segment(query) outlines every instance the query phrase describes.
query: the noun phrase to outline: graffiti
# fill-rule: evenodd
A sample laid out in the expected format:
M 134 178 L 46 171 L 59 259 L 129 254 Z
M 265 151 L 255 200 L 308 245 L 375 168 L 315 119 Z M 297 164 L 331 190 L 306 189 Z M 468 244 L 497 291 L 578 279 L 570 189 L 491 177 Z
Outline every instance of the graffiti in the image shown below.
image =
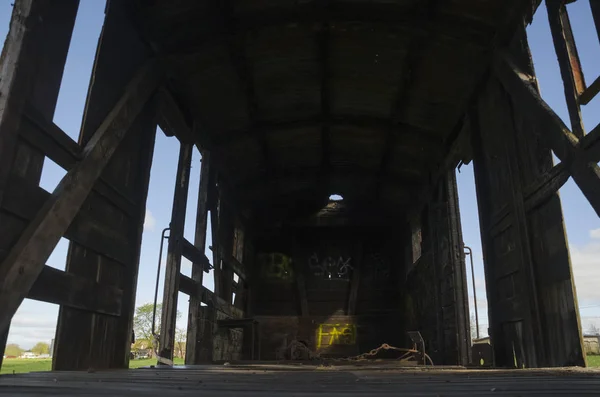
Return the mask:
M 310 270 L 311 270 L 314 276 L 322 278 L 326 280 L 349 280 L 353 268 L 351 264 L 351 257 L 344 259 L 341 255 L 337 260 L 329 256 L 321 260 L 317 253 L 313 253 L 309 258 L 308 262 Z
M 356 325 L 352 324 L 320 324 L 318 329 L 317 342 L 317 348 L 320 348 L 324 346 L 339 345 L 352 345 L 356 344 Z
M 293 275 L 292 260 L 290 257 L 280 253 L 270 253 L 266 254 L 260 254 L 258 258 L 262 272 L 263 277 L 267 279 L 283 281 L 293 281 Z

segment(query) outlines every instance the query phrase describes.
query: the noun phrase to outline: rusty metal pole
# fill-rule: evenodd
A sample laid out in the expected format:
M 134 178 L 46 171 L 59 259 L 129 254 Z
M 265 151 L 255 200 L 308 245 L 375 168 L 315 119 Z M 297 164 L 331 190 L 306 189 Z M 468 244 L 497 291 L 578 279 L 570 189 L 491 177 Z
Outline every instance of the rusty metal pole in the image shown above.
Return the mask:
M 476 329 L 477 339 L 481 338 L 480 337 L 479 325 L 478 316 L 477 302 L 476 289 L 475 281 L 474 268 L 472 250 L 471 248 L 465 245 L 464 244 L 464 249 L 468 251 L 467 255 L 469 255 L 470 259 L 471 269 L 472 275 L 472 279 L 474 298 L 475 320 L 476 318 Z

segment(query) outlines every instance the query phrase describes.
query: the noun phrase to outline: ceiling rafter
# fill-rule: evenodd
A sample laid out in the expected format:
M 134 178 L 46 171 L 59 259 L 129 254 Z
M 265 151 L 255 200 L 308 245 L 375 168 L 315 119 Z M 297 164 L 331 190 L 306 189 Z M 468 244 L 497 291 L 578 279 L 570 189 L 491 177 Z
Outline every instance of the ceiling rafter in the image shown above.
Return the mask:
M 320 167 L 300 167 L 295 169 L 283 170 L 275 176 L 275 180 L 267 180 L 261 177 L 258 177 L 238 182 L 231 187 L 239 192 L 249 191 L 253 189 L 259 189 L 264 190 L 271 186 L 275 185 L 280 186 L 282 182 L 286 182 L 292 185 L 296 183 L 300 186 L 303 182 L 307 182 L 317 179 L 321 173 Z M 419 167 L 416 167 L 412 170 L 407 170 L 401 173 L 397 173 L 387 178 L 385 182 L 387 185 L 411 190 L 418 189 L 421 185 L 423 175 L 419 174 Z M 328 179 L 346 178 L 364 181 L 371 181 L 376 182 L 377 173 L 378 172 L 360 167 L 351 167 L 343 169 L 334 169 L 332 168 L 328 170 Z
M 263 158 L 263 171 L 266 177 L 271 175 L 273 171 L 272 163 L 268 145 L 264 132 L 258 128 L 255 127 L 259 119 L 259 108 L 254 83 L 254 76 L 252 64 L 247 52 L 247 39 L 249 32 L 240 30 L 236 28 L 238 22 L 234 16 L 234 7 L 233 0 L 213 0 L 215 4 L 220 10 L 220 14 L 225 31 L 230 32 L 239 32 L 239 34 L 231 34 L 227 35 L 227 46 L 233 67 L 236 73 L 245 95 L 247 106 L 247 112 L 250 128 L 247 133 L 253 136 L 258 142 Z
M 411 90 L 416 81 L 414 74 L 421 62 L 423 54 L 429 43 L 433 34 L 431 27 L 431 22 L 435 17 L 440 0 L 429 0 L 419 4 L 418 8 L 414 14 L 419 26 L 425 27 L 425 35 L 415 34 L 411 35 L 409 47 L 403 69 L 403 77 L 400 81 L 398 89 L 390 111 L 391 119 L 391 123 L 385 140 L 384 151 L 380 165 L 379 180 L 375 193 L 375 199 L 380 200 L 383 187 L 383 181 L 389 170 L 390 163 L 392 159 L 394 145 L 396 141 L 394 132 L 394 126 L 398 123 L 402 121 L 404 113 L 410 102 Z
M 362 128 L 375 131 L 383 131 L 388 132 L 391 130 L 393 134 L 400 135 L 405 135 L 412 134 L 425 144 L 438 145 L 443 145 L 443 137 L 439 133 L 400 122 L 396 123 L 390 128 L 389 120 L 383 118 L 361 115 L 330 115 L 326 118 L 321 115 L 315 117 L 273 122 L 263 121 L 258 122 L 250 129 L 221 132 L 215 134 L 213 139 L 215 146 L 224 146 L 232 142 L 260 132 L 267 134 L 275 132 L 280 132 L 288 130 L 312 128 L 319 129 L 326 123 L 330 128 L 337 127 L 353 127 Z
M 459 15 L 443 14 L 438 16 L 435 25 L 426 28 L 414 14 L 414 6 L 389 3 L 353 4 L 349 2 L 338 2 L 330 0 L 326 14 L 320 12 L 322 5 L 315 7 L 315 3 L 309 2 L 288 7 L 284 6 L 269 7 L 235 13 L 237 20 L 233 30 L 224 29 L 220 24 L 216 23 L 213 15 L 206 11 L 202 1 L 195 7 L 186 7 L 164 15 L 163 5 L 155 8 L 147 7 L 142 9 L 140 18 L 146 26 L 154 27 L 162 25 L 169 28 L 169 36 L 164 37 L 165 41 L 171 43 L 180 43 L 183 47 L 197 45 L 203 40 L 219 39 L 219 36 L 239 33 L 272 26 L 284 26 L 297 23 L 302 24 L 310 24 L 322 22 L 326 19 L 333 23 L 348 21 L 389 26 L 390 29 L 402 29 L 413 34 L 422 34 L 431 29 L 437 35 L 466 42 L 487 49 L 494 38 L 495 25 Z M 193 20 L 196 28 L 193 35 L 185 28 Z M 162 49 L 169 51 L 177 48 L 169 47 Z
M 320 189 L 327 194 L 329 171 L 331 168 L 331 142 L 330 129 L 331 87 L 330 48 L 330 24 L 328 18 L 329 9 L 331 2 L 330 0 L 324 0 L 322 4 L 321 15 L 321 23 L 320 30 L 317 34 L 317 40 L 318 56 L 320 68 L 321 88 L 320 96 L 321 98 L 321 115 L 325 121 L 321 126 L 321 151 L 322 149 L 321 171 L 317 178 Z

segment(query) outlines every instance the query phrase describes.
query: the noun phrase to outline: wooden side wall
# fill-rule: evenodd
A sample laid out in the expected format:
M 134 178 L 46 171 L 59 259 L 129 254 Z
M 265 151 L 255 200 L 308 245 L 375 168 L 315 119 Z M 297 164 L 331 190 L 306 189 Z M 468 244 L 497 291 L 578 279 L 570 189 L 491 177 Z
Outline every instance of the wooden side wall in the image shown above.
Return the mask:
M 425 342 L 426 350 L 435 363 L 450 365 L 467 365 L 470 361 L 470 346 L 468 304 L 468 296 L 461 225 L 455 173 L 451 171 L 440 182 L 435 190 L 431 201 L 418 219 L 414 219 L 410 228 L 412 259 L 416 260 L 407 276 L 405 306 L 408 330 L 420 332 Z M 413 240 L 414 230 L 419 230 L 416 234 L 422 237 Z
M 60 310 L 55 346 L 53 370 L 78 370 L 90 368 L 124 368 L 128 366 L 141 240 L 156 124 L 154 103 L 150 102 L 137 118 L 128 134 L 115 153 L 101 176 L 101 183 L 107 184 L 114 199 L 110 200 L 92 191 L 83 208 L 90 213 L 90 221 L 85 224 L 90 232 L 98 231 L 115 237 L 121 243 L 118 257 L 108 254 L 108 250 L 100 250 L 72 241 L 68 251 L 67 272 L 104 285 L 115 286 L 123 291 L 120 316 L 111 316 L 62 306 Z M 116 1 L 109 1 L 88 95 L 80 138 L 80 144 L 86 143 L 122 94 L 125 86 L 150 54 L 119 7 L 120 3 Z
M 79 2 L 78 0 L 67 0 L 57 3 L 49 0 L 27 1 L 15 1 L 10 29 L 0 57 L 0 103 L 0 196 L 0 265 L 26 226 L 31 214 L 35 214 L 41 205 L 37 199 L 40 194 L 48 194 L 38 187 L 46 154 L 62 166 L 58 153 L 49 145 L 47 153 L 32 142 L 31 136 L 39 136 L 39 140 L 48 139 L 49 132 L 40 128 L 40 125 L 50 125 L 53 118 L 66 59 Z M 41 275 L 38 284 L 43 287 L 46 300 L 59 300 L 50 293 L 46 280 Z M 0 350 L 4 351 L 8 331 L 0 331 Z M 18 197 L 20 206 L 11 205 L 12 197 Z
M 531 367 L 585 365 L 569 254 L 559 196 L 557 192 L 536 206 L 528 205 L 527 192 L 552 169 L 552 156 L 543 134 L 537 125 L 526 118 L 528 109 L 518 108 L 498 79 L 491 76 L 470 117 L 473 134 L 474 162 L 486 278 L 491 338 L 497 367 Z M 526 41 L 517 37 L 512 51 L 524 68 L 533 74 Z

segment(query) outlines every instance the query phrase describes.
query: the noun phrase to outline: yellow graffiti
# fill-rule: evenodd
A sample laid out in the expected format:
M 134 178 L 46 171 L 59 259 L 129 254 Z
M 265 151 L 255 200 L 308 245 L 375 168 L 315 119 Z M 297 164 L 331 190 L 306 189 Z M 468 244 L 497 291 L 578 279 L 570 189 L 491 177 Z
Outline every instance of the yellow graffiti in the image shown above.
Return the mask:
M 321 348 L 324 345 L 330 346 L 331 345 L 352 345 L 356 343 L 356 326 L 353 324 L 320 324 L 318 329 L 317 348 Z

